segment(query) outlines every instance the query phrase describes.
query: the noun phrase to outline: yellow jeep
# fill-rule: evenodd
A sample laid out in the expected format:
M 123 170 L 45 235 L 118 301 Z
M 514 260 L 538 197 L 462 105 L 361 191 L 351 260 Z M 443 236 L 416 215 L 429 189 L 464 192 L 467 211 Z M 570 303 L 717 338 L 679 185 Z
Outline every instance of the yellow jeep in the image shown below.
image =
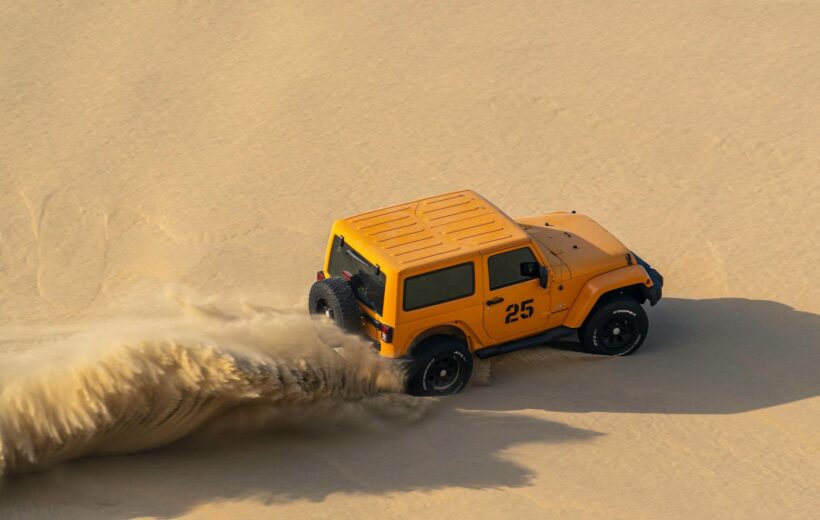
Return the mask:
M 559 212 L 513 220 L 476 192 L 462 190 L 340 219 L 333 224 L 323 266 L 309 293 L 310 314 L 327 316 L 345 331 L 366 334 L 383 356 L 409 360 L 407 392 L 418 395 L 444 395 L 458 392 L 465 386 L 472 372 L 472 354 L 484 358 L 545 343 L 572 333 L 577 335 L 587 352 L 609 355 L 627 355 L 637 351 L 648 333 L 648 320 L 641 303 L 656 304 L 661 297 L 662 276 L 593 220 L 580 214 Z

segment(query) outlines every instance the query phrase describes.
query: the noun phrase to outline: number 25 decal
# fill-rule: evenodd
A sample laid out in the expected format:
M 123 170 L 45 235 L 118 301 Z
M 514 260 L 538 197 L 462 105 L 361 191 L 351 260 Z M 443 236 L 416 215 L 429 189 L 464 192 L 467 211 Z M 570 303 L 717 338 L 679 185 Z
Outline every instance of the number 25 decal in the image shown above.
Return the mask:
M 534 300 L 532 299 L 523 300 L 520 304 L 516 303 L 508 305 L 505 310 L 506 311 L 505 324 L 512 323 L 518 321 L 519 317 L 522 319 L 528 319 L 533 315 L 534 311 L 532 304 Z

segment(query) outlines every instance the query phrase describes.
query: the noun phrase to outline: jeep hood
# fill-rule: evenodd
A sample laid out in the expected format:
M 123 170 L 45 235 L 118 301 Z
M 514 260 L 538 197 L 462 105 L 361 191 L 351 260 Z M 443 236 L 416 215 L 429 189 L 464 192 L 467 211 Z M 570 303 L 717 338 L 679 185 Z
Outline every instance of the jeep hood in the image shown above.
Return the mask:
M 515 219 L 543 250 L 546 256 L 554 255 L 561 262 L 564 272 L 560 275 L 560 279 L 581 277 L 609 271 L 629 265 L 627 255 L 631 252 L 620 241 L 595 221 L 583 215 L 564 212 L 558 212 L 538 216 Z

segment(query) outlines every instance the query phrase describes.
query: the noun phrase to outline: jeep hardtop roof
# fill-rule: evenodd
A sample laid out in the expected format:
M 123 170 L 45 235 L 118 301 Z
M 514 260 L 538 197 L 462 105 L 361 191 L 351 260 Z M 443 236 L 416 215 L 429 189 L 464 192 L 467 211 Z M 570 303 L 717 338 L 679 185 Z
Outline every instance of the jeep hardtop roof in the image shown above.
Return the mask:
M 480 252 L 527 242 L 531 239 L 523 229 L 504 213 L 477 193 L 467 190 L 439 195 L 348 217 L 337 221 L 334 226 L 335 232 L 340 235 L 371 262 L 398 272 L 418 266 L 472 256 Z

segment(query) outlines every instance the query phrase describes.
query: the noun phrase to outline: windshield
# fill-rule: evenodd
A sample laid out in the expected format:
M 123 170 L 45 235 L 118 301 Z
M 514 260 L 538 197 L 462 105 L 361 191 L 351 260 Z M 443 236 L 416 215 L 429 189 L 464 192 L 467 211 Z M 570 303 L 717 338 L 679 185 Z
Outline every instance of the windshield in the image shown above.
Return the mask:
M 343 277 L 343 273 L 347 271 L 351 276 L 350 283 L 359 301 L 372 310 L 381 315 L 383 310 L 383 306 L 386 278 L 383 272 L 348 245 L 343 238 L 337 235 L 334 238 L 329 260 L 328 271 L 331 276 Z

